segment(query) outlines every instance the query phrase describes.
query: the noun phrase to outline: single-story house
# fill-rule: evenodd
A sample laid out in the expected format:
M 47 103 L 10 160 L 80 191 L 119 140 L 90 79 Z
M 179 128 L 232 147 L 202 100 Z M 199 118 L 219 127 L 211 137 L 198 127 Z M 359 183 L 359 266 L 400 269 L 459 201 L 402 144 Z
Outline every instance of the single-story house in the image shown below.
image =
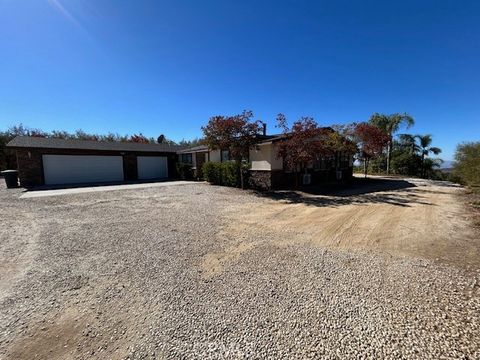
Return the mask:
M 165 144 L 150 144 L 127 142 L 90 141 L 66 139 L 20 136 L 10 141 L 7 145 L 8 148 L 16 150 L 20 182 L 23 187 L 30 187 L 44 185 L 121 182 L 126 181 L 167 179 L 175 173 L 176 153 L 182 147 Z
M 199 179 L 203 178 L 202 167 L 205 162 L 212 161 L 221 162 L 220 151 L 209 150 L 207 146 L 201 145 L 182 150 L 177 151 L 178 156 L 178 160 L 180 163 L 187 164 L 191 165 L 194 175 L 194 177 Z
M 251 187 L 264 190 L 269 189 L 276 189 L 290 187 L 294 182 L 294 173 L 289 169 L 287 169 L 282 158 L 278 157 L 278 144 L 285 139 L 285 135 L 281 134 L 277 135 L 266 135 L 264 128 L 264 133 L 257 136 L 258 140 L 255 146 L 249 150 L 249 158 L 245 159 L 251 164 L 249 182 Z M 324 157 L 319 156 L 318 159 L 308 166 L 308 178 L 311 184 L 324 182 L 347 181 L 352 178 L 353 172 L 353 154 L 337 152 L 334 156 Z M 230 161 L 229 150 L 211 150 L 206 146 L 197 146 L 190 148 L 181 150 L 177 152 L 179 162 L 184 163 L 191 164 L 196 177 L 202 178 L 201 169 L 204 162 L 209 161 L 219 162 Z

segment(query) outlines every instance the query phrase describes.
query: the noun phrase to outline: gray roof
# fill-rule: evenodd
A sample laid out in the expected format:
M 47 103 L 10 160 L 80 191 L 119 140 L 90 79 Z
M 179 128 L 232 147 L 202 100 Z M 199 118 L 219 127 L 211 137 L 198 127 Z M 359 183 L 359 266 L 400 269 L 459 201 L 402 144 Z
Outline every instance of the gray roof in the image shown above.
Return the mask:
M 286 136 L 283 134 L 276 134 L 274 135 L 257 135 L 257 138 L 258 144 L 264 143 L 268 143 L 272 141 L 277 141 L 282 139 Z M 204 145 L 199 145 L 201 146 L 198 146 L 182 149 L 176 152 L 179 154 L 186 153 L 200 152 L 207 151 L 209 150 L 208 146 Z
M 262 137 L 264 138 L 259 139 L 259 144 L 264 143 L 268 143 L 273 142 L 284 139 L 286 137 L 285 134 L 277 134 L 273 135 L 269 135 Z
M 286 139 L 288 136 L 288 134 L 282 133 L 281 134 L 277 134 L 267 135 L 261 136 L 258 143 L 260 144 L 263 143 L 277 142 Z M 329 131 L 335 131 L 330 127 L 322 127 L 322 129 Z
M 100 151 L 125 151 L 148 152 L 176 152 L 183 147 L 180 146 L 165 144 L 147 143 L 121 142 L 111 141 L 113 142 L 69 139 L 49 138 L 39 137 L 19 136 L 11 140 L 7 145 L 7 147 L 16 148 L 36 148 L 59 149 L 97 150 Z
M 207 148 L 209 147 L 205 145 L 201 145 L 199 146 L 198 146 L 187 148 L 178 151 L 176 152 L 180 154 L 183 153 L 200 152 L 206 151 L 210 150 Z

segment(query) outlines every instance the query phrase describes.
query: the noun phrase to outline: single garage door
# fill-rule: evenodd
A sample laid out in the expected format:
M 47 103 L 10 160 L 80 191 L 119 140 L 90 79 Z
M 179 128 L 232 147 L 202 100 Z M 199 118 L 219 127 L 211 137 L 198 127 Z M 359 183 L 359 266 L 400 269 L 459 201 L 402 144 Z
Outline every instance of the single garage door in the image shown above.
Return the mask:
M 142 180 L 157 179 L 163 179 L 168 177 L 168 170 L 167 159 L 166 157 L 150 156 L 138 156 L 137 159 L 138 179 Z
M 58 184 L 72 184 L 89 183 L 124 181 L 123 166 L 123 160 L 122 156 L 108 156 L 86 155 L 43 155 L 43 164 L 45 184 L 49 185 Z

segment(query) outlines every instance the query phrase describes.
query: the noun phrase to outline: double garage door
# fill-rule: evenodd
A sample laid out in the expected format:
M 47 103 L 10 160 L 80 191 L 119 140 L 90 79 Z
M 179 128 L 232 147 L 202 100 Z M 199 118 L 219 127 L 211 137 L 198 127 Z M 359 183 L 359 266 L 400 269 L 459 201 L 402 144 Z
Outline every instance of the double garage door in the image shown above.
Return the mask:
M 137 164 L 138 180 L 145 180 L 162 179 L 168 177 L 168 170 L 167 159 L 166 157 L 148 156 L 137 156 Z
M 66 184 L 96 183 L 109 182 L 120 182 L 124 180 L 123 156 L 81 155 L 43 155 L 43 164 L 45 185 Z M 137 162 L 138 180 L 149 180 L 167 178 L 168 174 L 167 160 L 166 157 L 149 156 L 137 156 Z

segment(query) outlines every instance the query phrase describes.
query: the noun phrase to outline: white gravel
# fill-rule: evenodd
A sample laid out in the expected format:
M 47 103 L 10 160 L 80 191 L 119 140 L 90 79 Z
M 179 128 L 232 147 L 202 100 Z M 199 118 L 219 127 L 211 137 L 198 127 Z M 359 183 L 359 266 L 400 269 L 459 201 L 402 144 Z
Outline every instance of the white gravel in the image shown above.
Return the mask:
M 419 259 L 399 258 L 380 253 L 337 251 L 306 245 L 277 246 L 265 241 L 226 264 L 222 272 L 206 278 L 202 273 L 202 262 L 206 255 L 226 248 L 231 240 L 223 226 L 238 206 L 247 202 L 260 203 L 267 200 L 239 190 L 196 184 L 189 185 L 91 193 L 19 200 L 20 190 L 0 190 L 2 224 L 0 232 L 0 289 L 0 359 L 34 358 L 57 359 L 154 359 L 237 359 L 258 358 L 283 359 L 303 358 L 342 359 L 480 359 L 480 299 L 477 279 L 479 274 Z M 275 233 L 259 233 L 248 234 L 262 240 Z

